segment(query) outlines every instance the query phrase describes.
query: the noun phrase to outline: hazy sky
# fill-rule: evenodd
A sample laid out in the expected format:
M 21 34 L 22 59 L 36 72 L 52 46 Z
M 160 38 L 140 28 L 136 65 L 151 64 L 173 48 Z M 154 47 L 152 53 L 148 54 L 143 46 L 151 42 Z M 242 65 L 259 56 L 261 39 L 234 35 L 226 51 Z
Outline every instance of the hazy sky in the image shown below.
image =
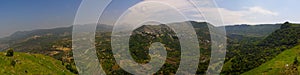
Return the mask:
M 0 37 L 6 36 L 11 34 L 17 31 L 31 30 L 35 29 L 48 28 L 71 25 L 72 24 L 74 19 L 73 19 L 77 9 L 81 1 L 77 0 L 0 0 Z
M 13 32 L 20 31 L 38 29 L 53 28 L 55 27 L 68 26 L 72 25 L 78 7 L 79 7 L 81 0 L 0 0 L 0 37 L 3 37 L 12 34 Z M 299 6 L 300 0 L 215 0 L 219 7 L 209 9 L 218 9 L 222 15 L 225 25 L 234 24 L 250 24 L 273 23 L 281 23 L 285 21 L 300 22 L 300 10 Z M 117 18 L 125 11 L 132 6 L 142 1 L 143 0 L 114 0 L 108 7 L 103 14 L 100 19 L 102 23 L 106 24 L 110 24 L 114 23 Z M 187 12 L 187 14 L 192 14 L 193 12 L 192 10 L 191 12 Z M 185 8 L 184 4 L 182 7 Z M 170 1 L 176 1 L 172 0 Z

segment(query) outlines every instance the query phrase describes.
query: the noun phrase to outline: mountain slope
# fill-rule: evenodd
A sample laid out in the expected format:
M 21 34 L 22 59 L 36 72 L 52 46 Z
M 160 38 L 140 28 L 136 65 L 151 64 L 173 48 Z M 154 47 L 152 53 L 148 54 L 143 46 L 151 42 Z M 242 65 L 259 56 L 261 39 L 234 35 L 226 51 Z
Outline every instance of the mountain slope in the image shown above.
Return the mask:
M 41 29 L 29 31 L 19 31 L 15 33 L 8 37 L 0 39 L 0 51 L 3 50 L 4 50 L 9 47 L 15 49 L 15 51 L 20 52 L 36 53 L 41 54 L 52 56 L 53 56 L 58 59 L 62 59 L 60 57 L 64 54 L 66 50 L 61 50 L 68 48 L 68 53 L 71 46 L 72 32 L 72 26 L 69 27 L 65 27 L 49 29 Z M 107 32 L 111 30 L 112 28 L 112 26 L 108 25 L 101 24 L 97 25 L 97 32 Z M 81 25 L 84 26 L 86 25 Z
M 275 31 L 268 36 L 266 36 L 263 40 L 256 42 L 258 43 L 244 44 L 233 47 L 228 50 L 229 52 L 227 53 L 227 57 L 229 56 L 230 58 L 226 58 L 227 60 L 227 62 L 226 62 L 222 72 L 225 74 L 241 74 L 257 67 L 277 56 L 277 55 L 286 50 L 294 47 L 300 43 L 299 38 L 300 38 L 299 34 L 300 36 L 300 24 L 285 23 L 281 25 L 281 28 Z M 229 53 L 231 56 L 228 55 Z
M 299 42 L 298 40 L 300 33 L 300 29 L 298 24 L 286 24 L 282 25 L 277 24 L 273 25 L 243 26 L 227 26 L 228 36 L 228 40 L 229 40 L 226 58 L 227 59 L 223 72 L 225 74 L 240 74 L 248 71 L 259 66 L 275 57 L 280 53 L 285 50 L 294 47 Z M 59 60 L 64 61 L 68 61 L 69 64 L 75 61 L 69 61 L 68 58 L 72 59 L 72 53 L 71 49 L 72 43 L 71 33 L 72 27 L 65 28 L 59 28 L 42 30 L 38 30 L 23 32 L 19 32 L 11 36 L 12 38 L 5 42 L 9 42 L 11 47 L 15 49 L 19 52 L 37 53 L 51 56 Z M 158 74 L 168 74 L 173 73 L 177 70 L 180 59 L 178 59 L 180 56 L 180 43 L 177 37 L 172 29 L 163 24 L 159 25 L 145 25 L 133 31 L 133 34 L 130 39 L 130 48 L 133 57 L 137 62 L 142 63 L 147 63 L 149 59 L 148 52 L 147 50 L 151 43 L 156 42 L 160 42 L 164 44 L 168 53 L 168 57 L 165 64 Z M 109 31 L 105 32 L 97 32 L 96 37 L 96 46 L 97 52 L 99 59 L 104 60 L 101 63 L 104 69 L 107 74 L 122 74 L 127 73 L 119 67 L 114 60 L 111 49 L 111 33 L 109 30 L 112 27 L 101 27 L 99 28 L 104 28 Z M 211 46 L 210 35 L 220 35 L 215 32 L 209 33 L 209 26 L 213 29 L 219 29 L 214 27 L 208 23 L 204 22 L 200 22 L 190 21 L 194 28 L 198 37 L 200 47 L 201 55 L 200 62 L 198 68 L 197 74 L 203 74 L 206 72 L 211 52 L 210 53 Z M 14 40 L 14 36 L 19 37 Z M 181 25 L 180 22 L 175 24 Z
M 14 53 L 14 56 L 12 57 L 8 57 L 4 55 L 6 54 L 1 52 L 0 55 L 0 74 L 5 75 L 27 75 L 25 74 L 34 75 L 72 75 L 73 73 L 66 69 L 66 67 L 62 65 L 62 62 L 50 57 L 39 54 L 35 54 L 19 53 Z M 12 64 L 15 63 L 14 65 Z
M 145 63 L 149 62 L 150 56 L 148 56 L 148 53 L 150 45 L 155 42 L 161 42 L 166 47 L 167 55 L 166 63 L 163 66 L 156 74 L 165 74 L 167 75 L 176 73 L 177 68 L 178 69 L 180 62 L 180 44 L 179 39 L 173 29 L 164 24 L 159 24 L 161 25 L 144 25 L 134 30 L 131 35 L 129 41 L 129 46 L 131 54 L 134 60 L 139 63 Z M 102 60 L 101 62 L 103 69 L 108 74 L 126 74 L 128 73 L 121 68 L 120 68 L 114 60 L 115 60 L 112 53 L 110 43 L 111 38 L 106 36 L 104 34 L 102 35 L 96 35 L 96 41 L 98 44 L 96 45 L 97 49 L 99 55 L 97 56 Z M 206 72 L 208 64 L 209 64 L 210 52 L 210 36 L 207 24 L 209 23 L 191 21 L 198 37 L 199 44 L 201 47 L 201 57 L 201 62 L 200 62 L 198 67 L 197 74 L 203 74 Z M 180 21 L 179 23 L 174 23 L 168 25 L 182 25 Z
M 244 73 L 243 75 L 250 75 L 257 74 L 264 75 L 268 75 L 285 74 L 293 74 L 298 73 L 299 75 L 300 70 L 300 66 L 296 64 L 293 63 L 299 63 L 298 61 L 300 57 L 300 45 L 299 45 L 295 47 L 294 47 L 291 49 L 286 50 L 271 60 L 263 64 L 256 68 Z M 288 72 L 294 71 L 291 69 L 295 68 L 293 66 L 299 70 L 294 70 L 295 71 L 297 72 L 291 73 Z

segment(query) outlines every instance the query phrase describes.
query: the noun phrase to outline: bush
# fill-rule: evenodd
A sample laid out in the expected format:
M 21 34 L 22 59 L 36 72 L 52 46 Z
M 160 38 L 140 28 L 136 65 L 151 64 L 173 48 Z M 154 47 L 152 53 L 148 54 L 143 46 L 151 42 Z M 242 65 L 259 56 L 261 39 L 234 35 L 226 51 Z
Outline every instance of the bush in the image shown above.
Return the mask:
M 11 66 L 15 67 L 14 66 L 16 65 L 16 61 L 14 60 L 11 61 Z
M 14 54 L 14 50 L 11 48 L 7 50 L 6 56 L 12 57 Z
M 66 66 L 67 69 L 72 72 L 76 74 L 78 74 L 77 68 L 70 63 L 69 62 Z

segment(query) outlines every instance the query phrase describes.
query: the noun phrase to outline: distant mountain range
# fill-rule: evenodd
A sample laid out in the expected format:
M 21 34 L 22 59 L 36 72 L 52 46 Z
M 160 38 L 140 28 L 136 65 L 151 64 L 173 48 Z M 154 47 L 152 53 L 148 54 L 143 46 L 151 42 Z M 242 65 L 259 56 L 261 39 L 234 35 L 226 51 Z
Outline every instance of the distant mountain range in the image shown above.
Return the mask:
M 11 35 L 7 37 L 1 38 L 0 41 L 0 50 L 3 50 L 3 48 L 7 48 L 7 46 L 13 46 L 13 44 L 24 43 L 29 40 L 34 39 L 45 37 L 49 37 L 46 39 L 44 39 L 44 41 L 48 41 L 44 43 L 46 43 L 49 41 L 56 41 L 65 37 L 70 37 L 72 33 L 72 26 L 69 27 L 65 27 L 49 29 L 40 29 L 29 31 L 20 31 L 16 32 Z M 98 32 L 107 32 L 112 30 L 112 26 L 103 24 L 98 24 L 97 27 Z M 21 51 L 23 50 L 19 50 L 17 51 Z M 39 41 L 37 42 L 42 42 L 40 41 Z M 88 23 L 87 25 L 89 25 Z
M 34 40 L 32 41 L 27 41 L 30 40 L 40 38 L 39 41 L 36 42 L 35 45 L 38 46 L 37 42 L 38 43 L 50 43 L 47 41 L 57 41 L 63 38 L 70 38 L 72 33 L 72 26 L 70 27 L 66 27 L 50 29 L 41 29 L 29 31 L 20 31 L 16 32 L 8 37 L 7 37 L 0 39 L 0 50 L 2 50 L 6 48 L 8 48 L 8 46 L 13 47 L 17 46 L 15 45 L 17 44 L 21 44 L 21 43 L 25 44 L 29 44 L 32 45 Z M 250 37 L 264 37 L 268 35 L 277 29 L 281 28 L 280 27 L 280 24 L 270 24 L 266 25 L 262 24 L 263 25 L 239 25 L 229 26 L 225 26 L 226 30 L 228 36 L 232 38 L 243 38 L 243 36 Z M 197 28 L 200 30 L 196 30 L 196 32 L 202 31 L 206 31 L 209 29 L 204 27 L 208 25 L 213 26 L 208 23 L 204 22 L 200 22 L 190 21 L 191 24 L 194 25 L 194 28 Z M 97 31 L 108 32 L 110 32 L 111 31 L 113 27 L 110 25 L 99 24 L 97 27 Z M 16 51 L 22 51 L 20 52 L 24 51 L 20 49 Z M 44 37 L 48 37 L 44 39 L 40 39 Z M 41 42 L 41 41 L 45 41 L 46 42 Z M 152 30 L 150 29 L 148 28 L 148 30 Z M 202 28 L 203 29 L 201 29 L 198 28 Z M 199 24 L 201 25 L 196 25 Z
M 229 26 L 225 26 L 227 35 L 240 35 L 252 37 L 265 37 L 267 36 L 273 32 L 278 29 L 280 29 L 281 25 L 282 24 L 266 24 L 252 25 L 248 25 L 244 24 L 242 25 L 237 25 Z

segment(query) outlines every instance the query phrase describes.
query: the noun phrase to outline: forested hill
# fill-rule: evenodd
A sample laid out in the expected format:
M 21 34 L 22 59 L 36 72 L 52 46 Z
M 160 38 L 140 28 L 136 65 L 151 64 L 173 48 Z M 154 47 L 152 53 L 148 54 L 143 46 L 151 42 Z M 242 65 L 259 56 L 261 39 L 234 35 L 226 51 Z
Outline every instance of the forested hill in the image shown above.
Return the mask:
M 261 40 L 255 41 L 255 43 L 251 43 L 241 44 L 237 46 L 230 46 L 229 52 L 227 54 L 227 61 L 225 65 L 226 66 L 223 70 L 223 73 L 226 74 L 240 74 L 244 72 L 246 72 L 254 68 L 259 66 L 264 63 L 270 60 L 275 57 L 279 54 L 287 49 L 289 49 L 299 44 L 300 34 L 300 27 L 299 29 L 300 24 L 294 24 L 286 22 L 287 23 L 282 24 L 280 28 L 272 33 Z
M 282 24 L 268 24 L 252 25 L 243 24 L 241 25 L 235 25 L 229 26 L 225 26 L 227 35 L 240 35 L 248 37 L 265 37 L 272 33 L 273 32 L 278 29 L 280 29 L 281 25 Z
M 300 45 L 298 45 L 290 49 L 288 49 L 282 52 L 274 58 L 261 65 L 258 67 L 251 70 L 247 72 L 243 73 L 243 75 L 251 75 L 255 74 L 266 75 L 278 75 L 276 74 L 285 75 L 299 75 L 300 69 L 299 70 L 300 66 L 299 62 L 300 56 Z

